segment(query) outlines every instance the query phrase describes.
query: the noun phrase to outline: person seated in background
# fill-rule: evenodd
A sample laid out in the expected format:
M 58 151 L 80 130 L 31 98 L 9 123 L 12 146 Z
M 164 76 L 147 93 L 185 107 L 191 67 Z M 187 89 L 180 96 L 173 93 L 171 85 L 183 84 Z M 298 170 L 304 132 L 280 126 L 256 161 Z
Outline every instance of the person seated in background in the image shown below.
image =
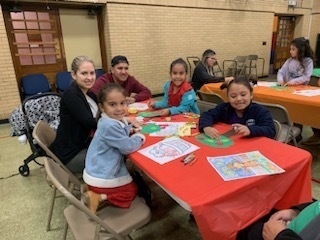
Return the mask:
M 279 211 L 273 210 L 267 215 L 263 217 L 253 224 L 238 233 L 237 240 L 320 240 L 320 232 L 319 228 L 320 224 L 320 201 L 316 201 L 314 202 L 304 203 L 297 206 L 294 206 L 289 209 L 281 210 Z
M 244 137 L 249 137 L 264 136 L 270 138 L 274 138 L 276 132 L 271 113 L 264 107 L 256 103 L 252 103 L 253 93 L 253 89 L 249 81 L 243 77 L 236 77 L 235 79 L 221 85 L 221 89 L 227 88 L 227 94 L 229 102 L 225 103 L 226 102 L 221 103 L 214 108 L 200 115 L 199 124 L 199 131 L 204 133 L 209 137 L 215 139 L 220 139 L 220 134 L 217 129 L 212 126 L 219 122 L 221 122 L 232 125 L 236 134 L 240 134 Z
M 304 38 L 305 37 L 301 37 L 295 39 L 291 41 L 290 50 L 291 58 L 288 59 L 280 69 L 277 74 L 277 81 L 279 85 L 283 86 L 306 85 L 309 83 L 312 74 L 313 66 L 314 55 L 309 43 L 309 40 Z
M 278 85 L 282 86 L 286 86 L 307 85 L 309 82 L 311 77 L 314 64 L 313 65 L 314 59 L 314 54 L 310 46 L 309 40 L 302 37 L 291 40 L 290 50 L 291 58 L 288 59 L 280 69 L 277 74 L 277 81 Z M 296 137 L 297 142 L 300 142 L 302 139 L 301 133 L 300 135 Z M 302 131 L 302 124 L 293 124 Z
M 97 100 L 95 94 L 89 90 L 93 85 L 96 79 L 94 62 L 88 56 L 78 56 L 73 61 L 71 66 L 73 82 L 68 90 L 63 94 L 60 105 L 60 123 L 58 127 L 56 137 L 50 148 L 53 153 L 74 173 L 82 173 L 84 168 L 86 152 L 91 140 L 91 132 L 96 129 L 97 124 L 96 117 L 98 109 Z
M 206 50 L 205 50 L 202 56 L 202 60 L 198 63 L 194 70 L 191 82 L 191 84 L 195 92 L 201 88 L 204 84 L 210 83 L 225 82 L 223 81 L 228 82 L 234 78 L 232 77 L 219 77 L 215 76 L 214 71 L 214 65 L 217 61 L 215 55 L 216 54 L 213 50 L 209 49 L 208 49 Z
M 180 114 L 186 112 L 191 112 L 199 114 L 200 112 L 197 106 L 197 102 L 196 95 L 194 91 L 187 80 L 187 63 L 182 59 L 180 58 L 173 61 L 170 66 L 170 74 L 171 80 L 165 83 L 164 88 L 164 97 L 162 101 L 156 102 L 152 100 L 149 101 L 148 106 L 157 109 L 162 109 L 159 114 L 162 116 L 173 115 Z
M 126 57 L 118 55 L 114 57 L 111 61 L 111 68 L 109 73 L 104 74 L 96 80 L 91 90 L 97 95 L 99 91 L 105 84 L 112 83 L 116 83 L 122 86 L 127 92 L 128 96 L 126 97 L 128 104 L 135 102 L 143 101 L 151 98 L 151 91 L 145 86 L 138 81 L 132 76 L 130 76 L 128 71 L 129 69 L 129 63 Z M 131 94 L 136 94 L 135 96 L 131 96 Z

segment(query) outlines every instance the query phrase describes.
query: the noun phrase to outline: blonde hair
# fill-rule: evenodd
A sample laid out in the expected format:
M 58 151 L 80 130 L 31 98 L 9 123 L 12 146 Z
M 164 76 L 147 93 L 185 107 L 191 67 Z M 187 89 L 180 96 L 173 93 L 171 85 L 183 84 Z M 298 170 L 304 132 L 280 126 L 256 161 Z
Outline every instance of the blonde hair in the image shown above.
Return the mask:
M 94 62 L 93 61 L 90 57 L 86 56 L 79 56 L 75 58 L 74 59 L 71 65 L 71 69 L 75 74 L 79 68 L 80 65 L 84 62 L 89 62 L 93 64 L 94 68 L 95 68 Z
M 205 68 L 206 68 L 207 72 L 210 76 L 214 76 L 214 71 L 213 67 L 209 66 L 208 67 L 207 60 L 208 58 L 215 55 L 216 54 L 213 50 L 209 49 L 207 49 L 203 54 L 202 59 L 201 61 Z

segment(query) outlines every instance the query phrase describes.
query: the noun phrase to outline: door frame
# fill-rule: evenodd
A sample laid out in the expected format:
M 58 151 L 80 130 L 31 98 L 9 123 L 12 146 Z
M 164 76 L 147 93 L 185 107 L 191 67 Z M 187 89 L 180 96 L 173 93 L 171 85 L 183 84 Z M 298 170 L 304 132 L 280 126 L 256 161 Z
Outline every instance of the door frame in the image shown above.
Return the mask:
M 283 64 L 290 56 L 290 43 L 293 39 L 295 27 L 296 15 L 282 15 L 278 14 L 280 15 L 275 15 L 275 19 L 277 17 L 278 19 L 276 25 L 276 34 L 273 35 L 274 38 L 275 36 L 274 43 L 275 41 L 274 56 L 273 69 L 275 70 L 279 70 Z M 284 47 L 284 51 L 279 53 L 279 49 L 277 46 L 278 44 L 279 35 L 279 31 L 284 29 L 279 29 L 281 18 L 291 18 L 292 28 L 292 30 L 288 40 L 288 45 Z M 279 60 L 283 62 L 279 68 L 277 68 L 276 63 L 279 55 L 281 55 Z M 277 47 L 278 48 L 278 52 L 277 49 Z

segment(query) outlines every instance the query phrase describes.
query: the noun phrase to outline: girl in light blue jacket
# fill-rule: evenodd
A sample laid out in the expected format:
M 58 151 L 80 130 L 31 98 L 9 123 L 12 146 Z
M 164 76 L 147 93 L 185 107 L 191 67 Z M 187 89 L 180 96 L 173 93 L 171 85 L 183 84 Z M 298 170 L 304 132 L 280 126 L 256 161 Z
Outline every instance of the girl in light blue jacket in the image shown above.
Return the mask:
M 131 127 L 125 118 L 127 111 L 127 107 L 125 90 L 118 84 L 109 83 L 102 88 L 98 95 L 99 108 L 101 112 L 101 117 L 98 122 L 98 126 L 87 152 L 85 164 L 85 168 L 83 172 L 83 180 L 88 186 L 88 191 L 82 196 L 84 201 L 92 212 L 96 212 L 97 207 L 101 201 L 106 200 L 110 203 L 116 206 L 125 208 L 129 207 L 134 198 L 136 197 L 138 189 L 127 169 L 124 161 L 125 155 L 129 154 L 138 150 L 145 141 L 145 136 L 140 133 L 134 133 L 130 137 Z

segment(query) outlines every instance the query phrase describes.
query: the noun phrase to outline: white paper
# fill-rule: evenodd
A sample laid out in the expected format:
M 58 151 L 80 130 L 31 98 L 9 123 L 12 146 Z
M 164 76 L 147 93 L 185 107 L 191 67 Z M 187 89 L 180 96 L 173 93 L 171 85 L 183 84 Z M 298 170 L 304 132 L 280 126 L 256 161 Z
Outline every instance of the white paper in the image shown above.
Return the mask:
M 157 132 L 150 133 L 149 136 L 158 136 L 156 137 L 163 136 L 178 135 L 178 132 L 179 126 L 185 125 L 187 123 L 183 122 L 151 122 L 149 123 L 155 124 L 161 127 L 161 129 Z
M 148 105 L 147 103 L 139 102 L 134 102 L 136 103 L 129 104 L 128 107 L 131 108 L 135 108 L 139 111 L 144 111 L 148 109 L 149 109 Z
M 185 155 L 195 151 L 195 150 L 199 149 L 199 147 L 180 138 L 176 137 L 170 137 L 150 146 L 140 150 L 138 152 L 150 159 L 162 165 L 166 163 L 181 157 Z
M 232 155 L 223 156 L 215 157 L 207 157 L 208 161 L 221 177 L 226 181 L 245 178 L 257 176 L 266 175 L 277 174 L 286 172 L 276 164 L 264 156 L 258 151 L 250 152 Z
M 259 86 L 270 87 L 277 86 L 277 82 L 263 81 L 258 81 L 257 85 Z
M 292 93 L 295 94 L 305 96 L 309 96 L 309 97 L 313 96 L 317 96 L 320 95 L 320 89 L 311 89 L 307 90 L 298 90 Z

